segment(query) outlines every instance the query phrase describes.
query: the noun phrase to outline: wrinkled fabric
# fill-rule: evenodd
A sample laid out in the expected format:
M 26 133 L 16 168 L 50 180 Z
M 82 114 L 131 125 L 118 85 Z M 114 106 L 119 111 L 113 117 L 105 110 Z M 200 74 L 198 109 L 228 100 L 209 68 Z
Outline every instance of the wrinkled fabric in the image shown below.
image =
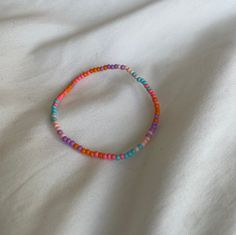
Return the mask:
M 236 229 L 236 88 L 236 4 L 235 0 L 213 1 L 194 0 L 162 1 L 129 0 L 125 1 L 62 1 L 15 1 L 0 2 L 0 191 L 0 235 L 172 235 L 236 235 Z M 102 161 L 83 156 L 61 143 L 50 123 L 49 116 L 51 102 L 77 74 L 92 67 L 109 63 L 127 64 L 147 80 L 157 93 L 161 106 L 161 123 L 157 134 L 151 142 L 137 157 L 123 161 Z M 142 87 L 121 70 L 94 74 L 80 82 L 64 100 L 59 110 L 60 123 L 66 134 L 89 148 L 109 152 L 121 152 L 139 142 L 150 125 L 153 110 L 150 98 Z

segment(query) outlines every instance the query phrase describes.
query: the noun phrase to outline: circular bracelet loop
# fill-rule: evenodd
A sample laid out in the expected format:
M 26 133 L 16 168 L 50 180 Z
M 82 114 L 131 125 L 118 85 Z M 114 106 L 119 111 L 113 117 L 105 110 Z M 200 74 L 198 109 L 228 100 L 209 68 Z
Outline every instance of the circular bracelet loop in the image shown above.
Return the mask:
M 129 67 L 125 65 L 113 64 L 109 64 L 107 65 L 92 68 L 82 73 L 75 77 L 72 81 L 56 98 L 53 102 L 51 108 L 51 121 L 58 135 L 63 142 L 78 152 L 95 158 L 111 160 L 120 160 L 132 158 L 138 152 L 144 148 L 151 139 L 155 133 L 159 124 L 160 116 L 160 105 L 157 96 L 154 91 L 145 79 L 141 77 L 134 71 Z M 133 78 L 138 82 L 143 85 L 143 86 L 150 95 L 154 106 L 154 114 L 153 118 L 152 123 L 145 136 L 142 142 L 133 147 L 127 151 L 122 153 L 117 154 L 113 153 L 106 153 L 88 149 L 82 146 L 81 144 L 77 143 L 73 140 L 65 135 L 60 126 L 58 120 L 58 107 L 64 98 L 73 88 L 78 82 L 93 73 L 103 71 L 111 69 L 109 70 L 118 69 L 129 72 Z

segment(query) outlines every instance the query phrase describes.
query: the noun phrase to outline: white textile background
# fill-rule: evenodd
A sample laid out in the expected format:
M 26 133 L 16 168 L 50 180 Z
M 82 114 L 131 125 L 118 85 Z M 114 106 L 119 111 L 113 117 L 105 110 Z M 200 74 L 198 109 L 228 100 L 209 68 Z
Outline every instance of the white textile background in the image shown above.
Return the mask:
M 194 235 L 236 235 L 236 229 L 236 46 L 236 0 L 170 0 L 156 1 L 144 0 L 110 1 L 64 0 L 52 1 L 9 0 L 0 2 L 0 235 Z M 161 124 L 158 133 L 146 149 L 135 158 L 125 161 L 114 162 L 91 159 L 80 155 L 60 142 L 49 122 L 50 105 L 53 99 L 75 75 L 91 67 L 108 63 L 123 63 L 128 65 L 148 80 L 157 93 L 161 104 Z M 118 71 L 93 75 L 80 83 L 65 100 L 60 110 L 61 124 L 66 133 L 89 147 L 105 151 L 122 151 L 140 140 L 148 127 L 152 113 L 152 104 L 143 89 L 126 74 Z

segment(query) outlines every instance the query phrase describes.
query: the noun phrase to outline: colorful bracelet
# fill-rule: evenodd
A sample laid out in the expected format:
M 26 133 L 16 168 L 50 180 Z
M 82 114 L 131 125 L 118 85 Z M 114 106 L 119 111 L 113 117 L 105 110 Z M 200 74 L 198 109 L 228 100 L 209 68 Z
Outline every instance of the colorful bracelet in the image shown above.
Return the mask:
M 130 158 L 134 156 L 138 152 L 144 148 L 151 139 L 156 131 L 159 124 L 160 108 L 159 102 L 157 97 L 154 91 L 147 82 L 144 78 L 138 76 L 138 74 L 126 65 L 112 64 L 92 68 L 86 71 L 75 77 L 72 81 L 56 98 L 53 102 L 51 109 L 51 119 L 52 123 L 55 128 L 57 133 L 62 141 L 80 153 L 87 155 L 91 157 L 102 159 L 115 160 L 121 160 Z M 61 102 L 64 98 L 72 89 L 79 81 L 93 73 L 103 71 L 109 69 L 117 69 L 124 70 L 131 74 L 134 79 L 138 82 L 141 83 L 146 90 L 151 96 L 154 107 L 154 115 L 151 126 L 145 136 L 143 141 L 132 148 L 126 152 L 119 154 L 105 153 L 92 150 L 84 147 L 65 135 L 60 126 L 58 120 L 58 107 Z

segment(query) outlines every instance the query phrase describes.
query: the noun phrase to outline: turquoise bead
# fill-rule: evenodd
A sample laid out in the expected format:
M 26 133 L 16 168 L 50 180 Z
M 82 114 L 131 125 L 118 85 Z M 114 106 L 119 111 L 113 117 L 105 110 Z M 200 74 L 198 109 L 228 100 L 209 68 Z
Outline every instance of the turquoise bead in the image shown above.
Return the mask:
M 132 155 L 133 157 L 135 154 L 135 149 L 133 148 L 129 150 L 131 151 L 130 152 Z
M 130 150 L 128 153 L 129 158 L 130 157 L 134 156 L 133 155 L 133 154 Z
M 138 146 L 139 150 L 143 149 L 143 145 L 141 144 L 136 145 Z
M 128 153 L 125 153 L 124 155 L 125 159 L 129 158 L 129 157 Z
M 116 160 L 120 160 L 120 156 L 118 155 L 116 155 Z
M 134 78 L 137 74 L 135 71 L 132 71 L 131 74 Z

